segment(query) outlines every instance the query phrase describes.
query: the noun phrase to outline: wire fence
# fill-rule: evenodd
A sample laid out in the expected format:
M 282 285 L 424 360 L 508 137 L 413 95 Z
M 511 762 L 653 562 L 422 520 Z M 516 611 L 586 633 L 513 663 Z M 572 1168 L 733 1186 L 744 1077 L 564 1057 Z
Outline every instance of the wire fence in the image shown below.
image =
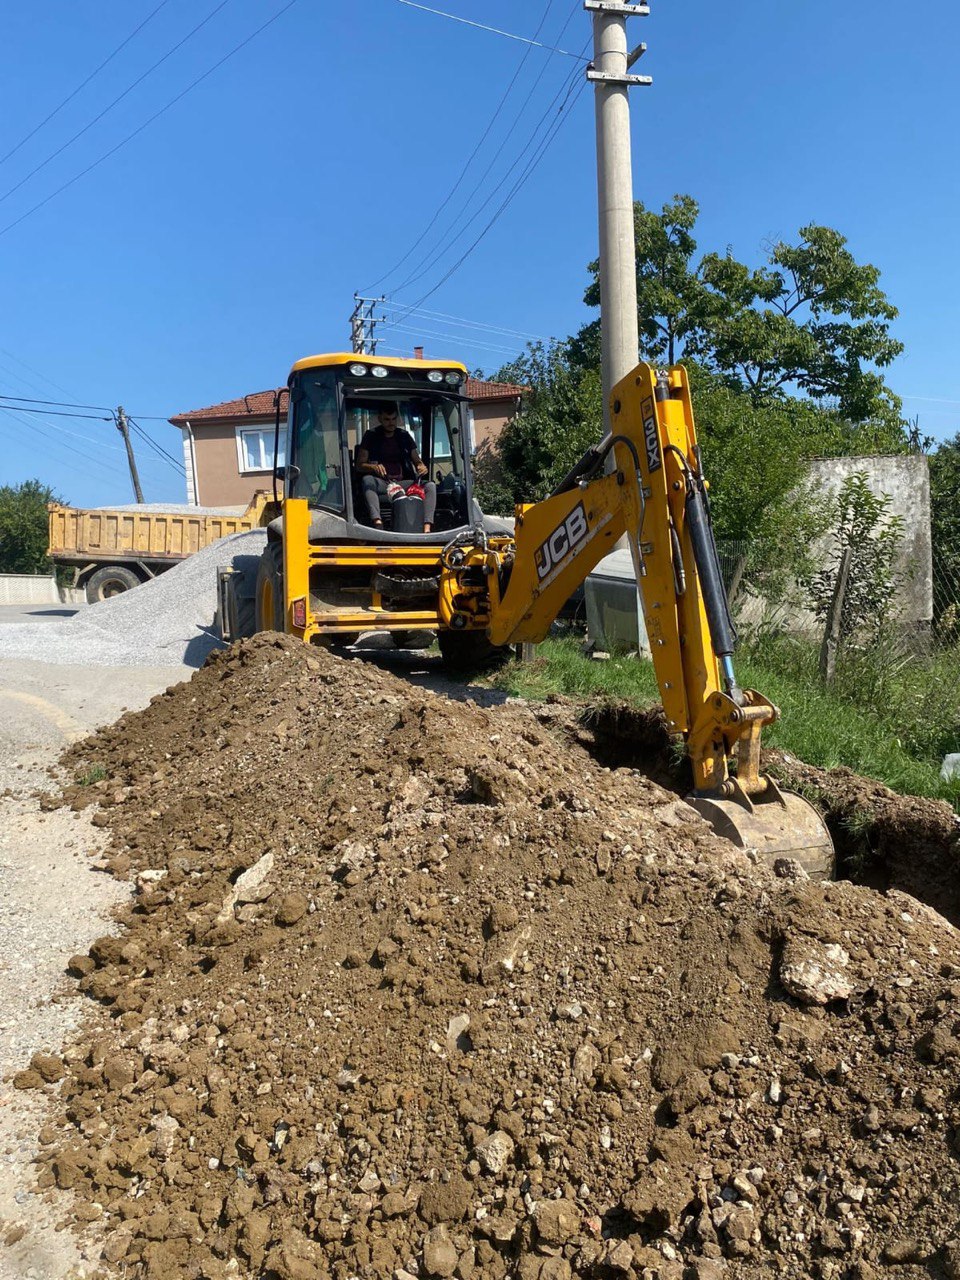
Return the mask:
M 894 572 L 887 597 L 880 599 L 869 626 L 861 626 L 852 634 L 841 635 L 841 639 L 862 647 L 873 640 L 887 644 L 897 641 L 903 651 L 920 657 L 960 647 L 960 546 L 935 549 L 929 568 L 909 564 Z M 721 571 L 731 609 L 739 628 L 747 634 L 758 629 L 813 639 L 823 632 L 825 623 L 819 616 L 808 586 L 774 548 L 772 552 L 762 541 L 723 541 L 718 546 Z

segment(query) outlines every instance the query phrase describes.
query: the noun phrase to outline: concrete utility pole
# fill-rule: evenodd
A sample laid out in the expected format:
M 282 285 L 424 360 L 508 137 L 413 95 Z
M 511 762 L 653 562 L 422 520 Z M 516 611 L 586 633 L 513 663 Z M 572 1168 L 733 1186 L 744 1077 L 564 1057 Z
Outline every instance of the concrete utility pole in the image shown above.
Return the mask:
M 384 295 L 377 298 L 365 298 L 355 293 L 355 306 L 351 316 L 351 333 L 352 351 L 357 354 L 366 354 L 375 355 L 378 341 L 374 336 L 375 329 L 381 318 L 375 315 L 375 308 L 386 300 Z
M 123 406 L 118 406 L 116 413 L 116 426 L 122 436 L 126 448 L 127 458 L 137 504 L 142 504 L 144 499 L 141 487 L 132 444 L 130 439 L 127 418 Z
M 637 365 L 639 353 L 629 99 L 628 92 L 630 85 L 651 85 L 652 77 L 629 74 L 629 69 L 645 50 L 645 44 L 628 51 L 626 19 L 650 14 L 648 4 L 623 3 L 618 0 L 585 0 L 584 8 L 593 14 L 594 60 L 586 75 L 595 85 L 598 191 L 603 405 L 605 433 L 610 431 L 609 397 L 613 386 Z

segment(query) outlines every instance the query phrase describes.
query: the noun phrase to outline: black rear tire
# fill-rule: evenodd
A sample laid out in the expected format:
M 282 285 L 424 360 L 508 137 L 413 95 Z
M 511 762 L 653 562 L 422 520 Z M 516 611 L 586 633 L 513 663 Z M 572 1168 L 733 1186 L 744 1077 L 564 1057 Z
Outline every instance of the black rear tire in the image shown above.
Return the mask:
M 285 617 L 284 594 L 282 571 L 282 543 L 270 541 L 261 556 L 257 576 L 255 600 L 255 632 L 285 631 Z
M 104 601 L 142 584 L 141 580 L 135 572 L 122 566 L 106 566 L 94 572 L 86 582 L 85 589 L 87 601 L 92 604 Z
M 438 642 L 444 665 L 450 671 L 464 674 L 488 670 L 505 661 L 510 655 L 509 646 L 494 646 L 484 631 L 459 631 L 441 630 L 438 634 Z

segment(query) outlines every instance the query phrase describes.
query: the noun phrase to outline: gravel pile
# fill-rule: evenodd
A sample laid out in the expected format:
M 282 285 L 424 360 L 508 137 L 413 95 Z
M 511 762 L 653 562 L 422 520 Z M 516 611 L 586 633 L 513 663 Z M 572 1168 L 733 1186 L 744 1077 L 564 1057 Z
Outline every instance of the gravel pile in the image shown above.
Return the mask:
M 247 508 L 246 504 L 219 506 L 199 506 L 192 504 L 149 503 L 135 503 L 131 504 L 114 504 L 106 507 L 94 508 L 92 510 L 100 510 L 142 513 L 181 514 L 195 516 L 240 516 Z
M 252 567 L 266 543 L 266 531 L 254 530 L 224 537 L 146 584 L 100 603 L 85 607 L 74 617 L 55 622 L 12 624 L 0 632 L 0 657 L 25 658 L 47 663 L 92 666 L 155 666 L 183 664 L 198 668 L 212 650 L 223 647 L 214 626 L 217 603 L 217 569 L 222 566 Z
M 197 675 L 74 748 L 65 761 L 72 775 L 101 779 L 66 791 L 75 808 L 97 802 L 93 824 L 109 830 L 108 867 L 138 888 L 120 931 L 70 960 L 83 992 L 111 1015 L 107 1031 L 98 1019 L 63 1053 L 37 1052 L 13 1084 L 50 1094 L 56 1117 L 42 1132 L 39 1183 L 104 1240 L 103 1274 L 150 1280 L 730 1280 L 876 1280 L 954 1280 L 960 1273 L 960 1096 L 960 946 L 955 928 L 906 893 L 812 882 L 787 859 L 772 871 L 712 835 L 692 809 L 633 769 L 603 767 L 563 729 L 563 707 L 465 706 L 280 635 L 263 635 L 216 654 Z

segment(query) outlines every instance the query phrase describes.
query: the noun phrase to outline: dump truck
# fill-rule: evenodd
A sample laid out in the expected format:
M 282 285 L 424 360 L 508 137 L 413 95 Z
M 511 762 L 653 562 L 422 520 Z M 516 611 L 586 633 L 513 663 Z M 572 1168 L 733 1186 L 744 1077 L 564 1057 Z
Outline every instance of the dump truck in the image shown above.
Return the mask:
M 223 618 L 248 618 L 250 631 L 278 630 L 327 647 L 351 642 L 360 633 L 384 629 L 403 647 L 419 633 L 436 634 L 443 659 L 451 668 L 477 668 L 514 646 L 541 642 L 569 596 L 622 536 L 630 547 L 651 651 L 668 729 L 684 739 L 695 787 L 688 800 L 726 839 L 767 856 L 796 858 L 812 876 L 829 876 L 835 858 L 822 817 L 802 797 L 785 792 L 760 767 L 760 733 L 780 712 L 762 693 L 740 687 L 734 668 L 735 631 L 723 589 L 687 375 L 682 365 L 660 371 L 641 363 L 613 389 L 610 401 L 612 431 L 585 453 L 549 497 L 516 507 L 513 527 L 484 515 L 474 500 L 464 367 L 456 362 L 389 359 L 342 353 L 300 359 L 290 372 L 285 464 L 275 469 L 281 513 L 267 522 L 267 541 L 254 583 L 235 573 L 222 576 Z M 275 438 L 279 446 L 281 426 L 278 407 Z
M 256 492 L 246 507 L 211 507 L 141 504 L 85 509 L 49 503 L 49 555 L 55 566 L 73 571 L 72 586 L 84 588 L 89 603 L 100 602 L 151 579 L 220 538 L 259 527 L 264 521 L 272 497 L 265 491 Z

